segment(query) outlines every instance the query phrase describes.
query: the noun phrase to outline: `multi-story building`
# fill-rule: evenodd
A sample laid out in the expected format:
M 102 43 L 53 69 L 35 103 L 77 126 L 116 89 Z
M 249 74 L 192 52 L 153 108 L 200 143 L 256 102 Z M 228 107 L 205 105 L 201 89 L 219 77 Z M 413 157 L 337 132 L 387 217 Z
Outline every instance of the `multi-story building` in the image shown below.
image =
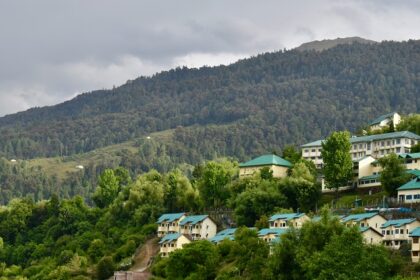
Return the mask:
M 355 136 L 350 138 L 351 146 L 351 156 L 353 160 L 358 160 L 366 156 L 371 156 L 376 159 L 392 153 L 401 154 L 410 153 L 411 147 L 420 142 L 420 136 L 408 131 L 401 131 L 397 132 L 387 133 L 382 134 L 363 136 Z M 325 140 L 318 140 L 301 146 L 302 150 L 302 156 L 304 159 L 313 161 L 318 168 L 322 168 L 323 163 L 322 156 L 322 142 Z
M 273 172 L 273 178 L 279 178 L 286 177 L 288 170 L 293 166 L 290 162 L 276 155 L 271 154 L 269 155 L 264 155 L 251 160 L 244 163 L 240 163 L 239 166 L 240 170 L 239 171 L 239 178 L 243 178 L 252 176 L 262 168 L 267 167 Z
M 409 235 L 411 242 L 411 254 L 412 262 L 419 262 L 420 258 L 420 244 L 419 240 L 420 236 L 420 227 L 417 227 L 409 233 Z
M 388 221 L 378 213 L 376 212 L 370 212 L 372 213 L 353 214 L 345 217 L 340 220 L 345 224 L 349 226 L 353 226 L 356 225 L 363 228 L 364 227 L 370 227 L 378 231 L 381 229 L 381 225 L 382 225 Z
M 179 226 L 179 222 L 186 217 L 185 213 L 168 213 L 161 216 L 160 216 L 157 222 L 158 226 L 158 237 L 162 237 L 167 234 L 176 233 L 178 233 L 180 230 Z
M 191 239 L 186 235 L 178 233 L 171 233 L 173 234 L 168 234 L 162 237 L 162 238 L 159 243 L 160 247 L 160 253 L 162 257 L 167 257 L 169 254 L 177 249 L 181 249 L 184 245 L 190 243 Z
M 420 222 L 413 218 L 409 218 L 411 219 L 406 219 L 390 220 L 385 223 L 381 226 L 383 236 L 383 244 L 388 247 L 394 248 L 398 250 L 402 243 L 406 243 L 410 241 L 409 233 L 416 228 L 420 226 Z
M 395 127 L 399 124 L 401 120 L 401 116 L 396 112 L 391 112 L 393 113 L 386 114 L 379 117 L 369 123 L 369 126 L 370 130 L 374 131 L 376 130 L 380 130 L 384 128 L 389 127 L 391 124 L 391 122 L 394 126 Z
M 207 215 L 196 215 L 194 216 L 188 216 L 180 221 L 180 233 L 185 234 L 191 236 L 192 240 L 208 239 L 214 237 L 217 231 L 217 226 L 215 222 Z
M 288 213 L 286 214 L 276 214 L 270 217 L 269 221 L 270 229 L 279 228 L 288 228 L 292 226 L 296 228 L 300 228 L 303 224 L 305 222 L 310 220 L 310 218 L 304 213 Z
M 405 203 L 419 203 L 420 201 L 420 177 L 415 177 L 414 179 L 403 185 L 397 189 L 399 201 Z

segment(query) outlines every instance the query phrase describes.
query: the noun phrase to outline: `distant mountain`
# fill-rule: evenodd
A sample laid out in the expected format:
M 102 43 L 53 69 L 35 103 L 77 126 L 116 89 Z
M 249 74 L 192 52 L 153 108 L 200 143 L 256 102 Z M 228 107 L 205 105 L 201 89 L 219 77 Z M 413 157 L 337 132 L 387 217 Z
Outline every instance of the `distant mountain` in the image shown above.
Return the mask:
M 329 39 L 318 41 L 314 41 L 305 43 L 296 48 L 296 50 L 303 51 L 313 50 L 317 51 L 321 51 L 335 47 L 338 45 L 349 44 L 357 43 L 364 44 L 373 44 L 377 43 L 376 41 L 360 38 L 362 37 L 348 37 L 346 38 Z
M 390 42 L 367 44 L 355 41 L 351 44 L 340 44 L 320 52 L 302 52 L 297 49 L 263 54 L 226 66 L 204 67 L 197 69 L 179 68 L 159 73 L 151 77 L 140 77 L 112 90 L 100 90 L 83 94 L 71 100 L 55 106 L 37 108 L 0 118 L 0 156 L 19 158 L 46 157 L 77 154 L 144 136 L 154 132 L 174 129 L 171 138 L 164 146 L 152 144 L 153 141 L 139 143 L 142 153 L 138 155 L 143 163 L 150 160 L 151 155 L 160 156 L 156 166 L 167 166 L 167 162 L 184 162 L 192 164 L 214 157 L 231 156 L 241 160 L 263 153 L 281 150 L 285 144 L 300 144 L 326 136 L 334 130 L 350 129 L 354 131 L 374 118 L 387 112 L 396 111 L 403 113 L 418 112 L 420 107 L 420 41 Z

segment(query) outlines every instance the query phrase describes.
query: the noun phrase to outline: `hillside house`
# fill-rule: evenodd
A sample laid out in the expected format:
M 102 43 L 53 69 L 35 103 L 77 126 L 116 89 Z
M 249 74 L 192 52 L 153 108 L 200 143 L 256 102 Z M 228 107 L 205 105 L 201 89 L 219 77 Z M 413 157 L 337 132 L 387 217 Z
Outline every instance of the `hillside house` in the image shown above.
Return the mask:
M 160 253 L 162 257 L 167 257 L 169 254 L 177 249 L 181 249 L 185 244 L 191 243 L 191 238 L 188 236 L 183 234 L 177 233 L 166 234 L 159 242 L 160 248 Z
M 358 160 L 366 156 L 371 156 L 376 159 L 392 153 L 401 154 L 410 153 L 411 147 L 420 141 L 420 136 L 408 131 L 399 131 L 395 132 L 374 135 L 360 136 L 355 136 L 350 138 L 351 146 L 351 154 L 352 160 Z M 322 168 L 323 163 L 321 154 L 322 148 L 322 142 L 325 140 L 320 140 L 308 143 L 301 146 L 302 152 L 302 157 L 307 160 L 311 160 L 318 168 Z
M 240 170 L 239 171 L 239 177 L 244 178 L 252 176 L 262 168 L 267 167 L 273 172 L 273 178 L 282 178 L 287 176 L 287 171 L 293 166 L 290 162 L 276 155 L 271 154 L 269 155 L 264 155 L 251 160 L 244 163 L 240 163 L 239 166 Z
M 192 240 L 208 239 L 214 237 L 217 231 L 217 226 L 215 222 L 207 215 L 196 215 L 194 216 L 188 216 L 180 221 L 180 233 L 185 234 L 191 236 Z
M 419 262 L 420 258 L 420 241 L 419 243 L 420 235 L 420 227 L 417 227 L 410 232 L 409 235 L 411 242 L 411 254 L 412 262 Z
M 356 225 L 360 227 L 370 227 L 376 230 L 376 231 L 380 231 L 381 229 L 381 225 L 382 225 L 388 221 L 378 213 L 376 212 L 372 212 L 370 213 L 354 214 L 346 216 L 341 220 L 344 224 L 348 226 L 352 226 Z
M 405 203 L 419 203 L 420 201 L 420 177 L 415 177 L 414 179 L 403 185 L 397 189 L 399 201 Z
M 405 154 L 400 154 L 399 157 L 403 159 L 406 167 L 406 169 L 413 170 L 420 170 L 420 153 L 407 153 Z
M 258 237 L 270 244 L 277 241 L 281 235 L 287 232 L 287 229 L 285 228 L 264 228 L 266 229 L 261 229 L 258 233 Z
M 285 214 L 276 214 L 270 217 L 269 222 L 270 226 L 270 229 L 279 228 L 288 228 L 292 226 L 296 228 L 300 228 L 303 224 L 305 222 L 310 220 L 310 218 L 304 213 L 289 213 Z
M 386 114 L 379 117 L 369 123 L 369 126 L 370 130 L 374 131 L 389 127 L 392 123 L 393 124 L 395 128 L 400 122 L 401 120 L 401 116 L 396 112 L 391 112 L 393 113 Z
M 209 241 L 217 244 L 225 239 L 234 240 L 234 235 L 237 229 L 238 228 L 228 228 L 230 229 L 226 229 L 219 232 L 213 237 L 209 239 Z
M 378 231 L 374 229 L 371 227 L 360 227 L 359 229 L 362 234 L 364 242 L 367 244 L 377 244 L 375 245 L 381 244 L 383 239 L 383 235 Z
M 381 168 L 378 163 L 376 159 L 371 156 L 367 156 L 353 161 L 353 167 L 354 181 L 357 182 L 357 187 L 362 188 L 380 187 L 381 185 L 379 180 Z
M 406 243 L 410 241 L 409 233 L 413 231 L 415 228 L 420 227 L 420 222 L 413 218 L 409 218 L 411 219 L 406 219 L 390 220 L 385 223 L 381 226 L 383 236 L 383 244 L 388 247 L 394 248 L 398 250 L 402 243 Z
M 157 222 L 158 226 L 158 234 L 157 232 L 158 237 L 162 237 L 167 234 L 174 233 L 180 233 L 179 222 L 186 217 L 185 213 L 168 213 L 161 216 L 160 216 Z

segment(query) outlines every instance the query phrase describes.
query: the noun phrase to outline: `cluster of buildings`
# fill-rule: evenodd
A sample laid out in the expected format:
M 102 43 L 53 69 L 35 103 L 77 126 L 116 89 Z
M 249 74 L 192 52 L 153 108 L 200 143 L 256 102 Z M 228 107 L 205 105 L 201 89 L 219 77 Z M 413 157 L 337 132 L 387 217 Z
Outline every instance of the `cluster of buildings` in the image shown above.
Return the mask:
M 382 244 L 387 247 L 397 249 L 404 243 L 411 244 L 412 262 L 418 262 L 420 258 L 420 222 L 414 218 L 388 220 L 377 212 L 370 213 L 354 214 L 346 216 L 338 216 L 339 220 L 347 226 L 357 226 L 362 234 L 365 243 L 370 244 Z M 166 257 L 172 252 L 195 240 L 208 240 L 216 244 L 226 239 L 234 240 L 235 236 L 236 228 L 230 228 L 217 232 L 217 224 L 207 215 L 196 215 L 190 216 L 185 213 L 171 213 L 162 215 L 157 221 L 158 227 L 158 235 L 161 239 L 159 243 L 161 256 Z M 258 237 L 271 245 L 280 241 L 280 237 L 291 227 L 298 229 L 306 222 L 311 220 L 305 213 L 287 213 L 272 215 L 269 220 L 269 227 L 258 230 Z M 314 216 L 312 220 L 316 222 L 322 219 L 318 216 Z

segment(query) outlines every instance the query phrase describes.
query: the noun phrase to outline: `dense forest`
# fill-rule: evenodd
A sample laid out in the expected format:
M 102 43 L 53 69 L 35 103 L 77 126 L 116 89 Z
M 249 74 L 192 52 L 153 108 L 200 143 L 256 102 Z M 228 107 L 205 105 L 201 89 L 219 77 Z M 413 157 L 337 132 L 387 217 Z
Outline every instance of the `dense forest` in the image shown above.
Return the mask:
M 363 44 L 340 45 L 323 51 L 307 51 L 291 50 L 262 54 L 227 66 L 205 67 L 198 69 L 179 68 L 159 73 L 151 77 L 140 77 L 114 89 L 96 91 L 83 94 L 71 100 L 55 106 L 37 108 L 0 118 L 0 156 L 8 158 L 24 158 L 62 156 L 86 152 L 101 147 L 139 137 L 143 137 L 153 132 L 178 128 L 175 136 L 176 140 L 187 146 L 192 157 L 197 159 L 218 156 L 232 156 L 241 160 L 269 151 L 280 150 L 285 144 L 299 144 L 326 136 L 332 131 L 348 129 L 353 132 L 379 115 L 392 111 L 403 113 L 417 112 L 420 106 L 420 76 L 420 41 Z

